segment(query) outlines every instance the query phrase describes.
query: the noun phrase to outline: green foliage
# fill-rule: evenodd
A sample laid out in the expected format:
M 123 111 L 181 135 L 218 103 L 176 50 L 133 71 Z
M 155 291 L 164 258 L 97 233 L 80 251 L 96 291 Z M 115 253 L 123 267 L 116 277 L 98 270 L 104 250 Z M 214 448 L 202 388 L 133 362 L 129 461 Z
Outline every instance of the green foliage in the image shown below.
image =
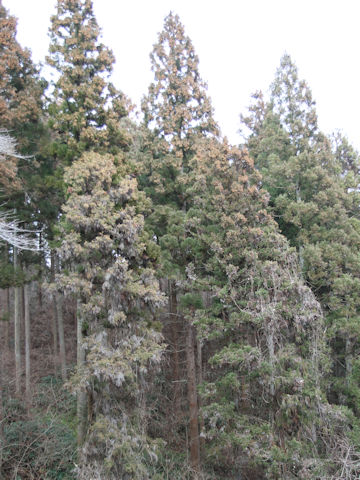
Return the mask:
M 359 324 L 360 273 L 359 156 L 340 134 L 330 140 L 319 131 L 312 94 L 288 55 L 284 56 L 271 89 L 270 103 L 258 91 L 248 117 L 242 120 L 251 130 L 247 143 L 251 156 L 221 140 L 193 46 L 178 16 L 169 13 L 150 58 L 155 77 L 143 102 L 144 123 L 138 128 L 128 119 L 129 100 L 108 81 L 115 61 L 111 50 L 102 44 L 91 0 L 57 0 L 57 13 L 51 18 L 49 65 L 58 70 L 47 109 L 48 132 L 42 127 L 42 93 L 45 86 L 26 51 L 15 40 L 16 22 L 0 4 L 0 20 L 3 44 L 0 48 L 0 110 L 3 126 L 16 132 L 22 153 L 40 152 L 35 159 L 0 164 L 1 182 L 8 195 L 17 172 L 24 188 L 12 194 L 11 203 L 24 221 L 46 226 L 44 242 L 57 249 L 61 266 L 52 287 L 80 300 L 78 312 L 86 358 L 67 384 L 74 393 L 86 392 L 89 402 L 89 426 L 85 442 L 76 459 L 75 434 L 77 423 L 74 400 L 53 377 L 43 379 L 37 390 L 33 410 L 28 415 L 20 401 L 5 397 L 3 470 L 11 478 L 27 476 L 54 479 L 193 479 L 183 447 L 188 436 L 181 406 L 173 444 L 158 438 L 168 421 L 169 398 L 180 393 L 181 373 L 170 396 L 168 370 L 159 371 L 165 349 L 161 329 L 173 339 L 179 370 L 183 361 L 182 344 L 188 331 L 196 330 L 197 370 L 200 417 L 204 478 L 330 479 L 359 477 L 360 426 L 358 421 L 360 396 Z M 24 274 L 5 262 L 0 264 L 1 289 L 24 284 Z M 170 292 L 170 323 L 159 310 L 164 304 L 157 276 Z M 323 313 L 331 350 L 334 376 L 330 377 Z M 323 379 L 332 381 L 326 392 L 330 401 L 347 406 L 337 407 L 327 402 Z M 24 258 L 29 265 L 36 261 L 30 255 Z M 48 404 L 51 395 L 57 404 Z M 24 190 L 29 197 L 24 206 Z
M 10 132 L 12 138 L 16 139 L 16 151 L 19 155 L 5 155 L 3 151 L 0 156 L 0 184 L 2 211 L 13 215 L 16 210 L 15 216 L 21 223 L 22 228 L 35 230 L 34 223 L 39 230 L 44 219 L 40 211 L 38 178 L 41 167 L 41 160 L 35 159 L 34 155 L 38 153 L 42 146 L 45 136 L 43 121 L 43 95 L 47 84 L 45 80 L 40 77 L 39 69 L 31 59 L 31 52 L 20 45 L 16 38 L 17 21 L 0 3 L 0 29 L 1 33 L 0 52 L 0 132 Z M 39 256 L 27 254 L 22 259 L 26 265 L 39 263 Z M 8 272 L 4 271 L 3 285 L 9 285 Z
M 115 60 L 112 51 L 100 41 L 100 30 L 93 12 L 92 2 L 88 0 L 57 0 L 57 13 L 51 17 L 49 56 L 47 58 L 48 64 L 57 70 L 57 81 L 53 83 L 48 108 L 48 126 L 52 136 L 43 149 L 44 160 L 42 164 L 42 191 L 40 197 L 51 195 L 52 201 L 43 211 L 51 218 L 50 239 L 57 235 L 53 225 L 59 215 L 67 194 L 64 182 L 64 168 L 80 157 L 84 151 L 94 150 L 105 153 L 118 154 L 129 148 L 131 137 L 127 123 L 128 102 L 124 95 L 113 86 L 109 79 Z
M 25 411 L 22 402 L 7 396 L 4 403 L 4 444 L 2 448 L 3 462 L 3 470 L 8 478 L 17 478 L 26 471 L 35 478 L 43 478 L 49 480 L 75 480 L 74 467 L 76 460 L 76 448 L 75 422 L 76 410 L 74 398 L 64 390 L 61 382 L 53 377 L 42 378 L 37 388 L 33 400 L 33 408 L 28 416 Z M 51 402 L 51 398 L 56 398 L 56 402 Z
M 0 262 L 0 288 L 4 289 L 9 288 L 15 286 L 22 286 L 25 280 L 25 275 L 21 268 L 18 268 L 15 272 L 13 264 L 8 263 Z
M 127 102 L 123 94 L 115 89 L 108 79 L 115 60 L 112 51 L 99 41 L 100 29 L 95 18 L 91 0 L 58 0 L 56 14 L 51 18 L 50 37 L 50 53 L 46 61 L 59 72 L 60 76 L 54 86 L 53 100 L 49 108 L 51 130 L 56 134 L 56 139 L 52 147 L 54 156 L 65 165 L 80 157 L 83 152 L 91 149 L 115 153 L 129 145 L 128 131 L 120 126 L 120 120 L 127 116 Z
M 246 144 L 263 176 L 263 183 L 270 193 L 270 204 L 282 232 L 298 251 L 302 274 L 320 302 L 325 315 L 328 336 L 332 350 L 323 353 L 321 363 L 326 364 L 332 363 L 334 378 L 326 380 L 332 385 L 327 394 L 332 402 L 347 404 L 358 411 L 354 399 L 358 397 L 356 382 L 352 381 L 353 354 L 358 350 L 359 317 L 358 288 L 360 239 L 358 225 L 359 185 L 358 170 L 358 157 L 345 139 L 338 135 L 333 138 L 333 143 L 318 130 L 315 106 L 310 90 L 306 83 L 298 78 L 297 68 L 288 55 L 284 55 L 271 88 L 270 101 L 267 105 L 261 93 L 254 95 L 255 102 L 250 108 L 250 117 L 242 117 L 243 122 L 252 130 Z M 338 462 L 343 452 L 337 451 L 333 465 Z M 286 413 L 296 408 L 287 402 Z M 302 332 L 296 342 L 306 340 Z M 346 436 L 339 442 L 344 444 L 350 440 Z M 348 447 L 355 456 L 353 447 Z
M 185 293 L 180 299 L 180 303 L 181 307 L 185 308 L 196 309 L 201 309 L 203 306 L 203 302 L 201 297 L 200 294 L 194 293 Z

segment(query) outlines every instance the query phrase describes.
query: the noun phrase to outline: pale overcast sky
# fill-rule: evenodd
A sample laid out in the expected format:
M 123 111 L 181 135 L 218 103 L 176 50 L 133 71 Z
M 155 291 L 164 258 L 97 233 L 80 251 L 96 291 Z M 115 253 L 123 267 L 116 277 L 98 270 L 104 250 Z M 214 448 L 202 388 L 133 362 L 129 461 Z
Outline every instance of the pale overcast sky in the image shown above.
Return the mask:
M 112 81 L 138 105 L 152 78 L 149 54 L 162 26 L 164 18 L 171 10 L 179 15 L 200 59 L 200 73 L 208 85 L 216 116 L 223 133 L 234 143 L 239 143 L 241 139 L 237 132 L 239 128 L 239 114 L 249 105 L 251 93 L 257 90 L 267 91 L 284 52 L 288 52 L 299 68 L 300 77 L 307 80 L 317 104 L 320 126 L 327 134 L 339 128 L 359 150 L 360 148 L 360 88 L 359 39 L 360 0 L 225 0 L 221 2 L 209 0 L 93 0 L 96 18 L 102 29 L 104 43 L 113 49 L 117 61 Z M 50 16 L 55 10 L 56 0 L 3 0 L 4 6 L 18 18 L 18 38 L 21 44 L 32 49 L 34 61 L 42 61 L 47 53 L 48 43 L 47 33 Z

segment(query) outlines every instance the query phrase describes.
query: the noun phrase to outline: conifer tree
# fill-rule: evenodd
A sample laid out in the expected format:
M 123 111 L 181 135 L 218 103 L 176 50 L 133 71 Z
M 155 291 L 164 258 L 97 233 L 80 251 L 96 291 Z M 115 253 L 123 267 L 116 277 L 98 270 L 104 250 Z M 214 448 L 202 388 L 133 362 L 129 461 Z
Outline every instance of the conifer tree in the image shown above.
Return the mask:
M 146 430 L 147 418 L 145 395 L 147 370 L 159 361 L 162 348 L 159 341 L 161 337 L 151 326 L 152 310 L 163 302 L 152 270 L 153 258 L 151 243 L 143 232 L 143 213 L 148 207 L 144 195 L 138 193 L 136 183 L 127 165 L 129 158 L 126 153 L 132 140 L 127 123 L 127 100 L 108 80 L 114 61 L 113 53 L 99 41 L 99 31 L 90 0 L 58 0 L 57 14 L 52 19 L 49 63 L 57 69 L 60 76 L 54 87 L 54 101 L 49 109 L 55 138 L 52 150 L 57 166 L 57 174 L 59 178 L 65 165 L 70 164 L 65 173 L 68 199 L 64 208 L 65 214 L 61 229 L 63 239 L 59 252 L 62 267 L 67 269 L 56 275 L 58 288 L 64 292 L 70 292 L 77 297 L 78 335 L 78 369 L 72 383 L 78 392 L 78 436 L 80 459 L 79 478 L 124 478 L 128 474 L 132 478 L 145 479 L 147 474 L 144 464 L 153 462 L 155 444 L 149 441 Z
M 185 315 L 185 311 L 193 307 L 183 300 L 189 292 L 186 283 L 186 270 L 192 258 L 190 244 L 193 240 L 188 238 L 186 224 L 187 212 L 191 205 L 191 196 L 186 195 L 192 159 L 196 152 L 198 140 L 207 136 L 218 136 L 219 130 L 213 118 L 211 103 L 206 92 L 206 85 L 201 79 L 198 67 L 199 62 L 190 39 L 185 32 L 178 16 L 170 13 L 165 19 L 163 28 L 150 56 L 155 80 L 150 86 L 148 95 L 143 101 L 145 124 L 150 130 L 148 134 L 148 149 L 142 159 L 142 186 L 153 201 L 154 211 L 148 221 L 149 226 L 153 229 L 162 249 L 162 268 L 161 274 L 168 282 L 170 336 L 167 339 L 171 345 L 174 374 L 173 400 L 174 404 L 174 416 L 179 417 L 181 369 L 179 352 L 182 344 L 186 350 L 186 370 L 189 410 L 189 429 L 190 465 L 195 472 L 200 469 L 200 449 L 198 419 L 197 372 L 195 365 L 195 338 L 192 324 Z M 178 428 L 176 419 L 174 429 Z
M 32 61 L 30 51 L 21 47 L 16 38 L 16 29 L 17 21 L 3 6 L 0 1 L 0 132 L 8 131 L 16 141 L 19 156 L 9 156 L 6 162 L 0 162 L 0 184 L 3 196 L 5 193 L 8 209 L 16 208 L 18 218 L 30 225 L 30 219 L 39 220 L 38 207 L 35 203 L 36 190 L 34 180 L 38 173 L 39 165 L 32 155 L 38 152 L 44 134 L 43 123 L 43 93 L 46 82 L 39 75 L 39 71 Z
M 112 51 L 100 42 L 100 30 L 93 12 L 92 0 L 57 0 L 57 13 L 51 18 L 49 55 L 47 59 L 48 63 L 57 70 L 59 77 L 54 85 L 53 100 L 49 109 L 52 130 L 57 134 L 57 140 L 53 146 L 53 154 L 57 157 L 59 162 L 67 164 L 80 157 L 82 152 L 91 149 L 98 151 L 116 151 L 129 142 L 128 137 L 123 137 L 124 129 L 119 129 L 119 121 L 127 114 L 126 99 L 113 85 L 109 80 L 115 60 Z
M 53 134 L 54 141 L 49 144 L 48 155 L 52 161 L 51 170 L 47 176 L 47 180 L 54 193 L 54 221 L 58 217 L 61 205 L 64 201 L 63 190 L 63 169 L 81 156 L 82 152 L 91 150 L 103 152 L 118 152 L 127 148 L 131 140 L 127 129 L 120 125 L 121 121 L 127 117 L 126 98 L 108 81 L 115 60 L 111 50 L 100 42 L 100 29 L 95 18 L 91 0 L 58 0 L 56 14 L 51 17 L 50 38 L 50 53 L 47 59 L 48 63 L 57 70 L 59 76 L 53 87 L 52 99 L 48 109 L 49 119 L 49 126 Z M 55 296 L 55 309 L 59 326 L 62 318 L 61 297 Z M 63 337 L 61 330 L 58 339 Z M 50 241 L 53 235 L 50 231 Z M 58 263 L 53 255 L 54 262 Z M 62 371 L 66 370 L 63 364 Z
M 9 132 L 16 143 L 16 148 L 19 155 L 8 155 L 6 161 L 0 161 L 0 180 L 1 194 L 6 201 L 6 208 L 12 211 L 16 208 L 16 216 L 28 226 L 34 221 L 39 221 L 38 205 L 35 200 L 36 194 L 36 188 L 34 182 L 39 170 L 39 162 L 35 161 L 34 154 L 38 152 L 44 134 L 43 123 L 43 93 L 46 82 L 40 78 L 38 69 L 32 61 L 30 51 L 22 47 L 16 39 L 16 29 L 17 21 L 4 7 L 0 1 L 0 133 Z
M 358 213 L 359 196 L 357 187 L 359 183 L 357 159 L 345 143 L 340 142 L 334 153 L 330 140 L 318 130 L 315 106 L 309 87 L 298 78 L 297 69 L 288 55 L 284 55 L 271 90 L 271 100 L 267 106 L 259 96 L 249 117 L 243 119 L 252 132 L 248 140 L 248 145 L 258 167 L 262 173 L 264 186 L 269 190 L 274 213 L 282 232 L 298 250 L 304 276 L 320 302 L 326 316 L 329 339 L 333 348 L 332 352 L 333 370 L 335 377 L 330 394 L 331 400 L 352 406 L 357 412 L 355 382 L 350 382 L 352 358 L 357 349 L 357 339 L 360 332 L 358 318 L 359 306 L 357 298 L 359 271 L 360 228 Z M 345 372 L 338 367 L 342 362 L 345 366 Z M 347 379 L 344 384 L 340 379 L 345 374 Z
M 295 252 L 278 232 L 276 224 L 266 210 L 268 195 L 259 189 L 261 178 L 247 153 L 212 140 L 204 139 L 193 161 L 193 175 L 192 183 L 193 207 L 188 211 L 187 224 L 188 235 L 196 239 L 196 253 L 188 270 L 187 283 L 193 292 L 208 291 L 211 300 L 208 304 L 192 299 L 193 309 L 192 313 L 208 366 L 203 383 L 200 387 L 204 425 L 202 434 L 205 438 L 206 464 L 226 471 L 228 475 L 254 475 L 258 478 L 315 478 L 318 474 L 328 478 L 340 469 L 347 453 L 339 447 L 347 444 L 354 455 L 354 447 L 346 436 L 350 431 L 348 419 L 338 409 L 330 407 L 322 390 L 321 377 L 327 363 L 324 347 L 324 328 L 321 308 L 311 291 L 302 281 Z M 334 422 L 339 426 L 338 431 L 333 430 Z
M 80 157 L 83 151 L 92 150 L 104 152 L 116 152 L 128 147 L 130 140 L 126 129 L 120 127 L 121 120 L 127 117 L 127 101 L 122 93 L 117 90 L 109 80 L 115 60 L 112 51 L 99 41 L 101 32 L 95 17 L 91 0 L 58 0 L 56 14 L 51 17 L 49 54 L 47 63 L 57 71 L 57 79 L 54 84 L 48 109 L 49 125 L 53 137 L 48 147 L 47 156 L 51 161 L 45 174 L 46 186 L 52 190 L 54 211 L 50 213 L 55 221 L 64 200 L 62 179 L 64 167 Z
M 218 134 L 218 128 L 214 121 L 211 103 L 206 92 L 206 85 L 201 79 L 198 66 L 199 62 L 190 38 L 186 34 L 178 16 L 171 13 L 165 18 L 163 31 L 159 33 L 158 41 L 154 46 L 150 57 L 155 78 L 155 83 L 151 84 L 148 96 L 143 103 L 143 107 L 147 124 L 153 124 L 155 136 L 165 139 L 178 156 L 182 153 L 184 163 L 189 155 L 200 134 Z
M 28 154 L 36 151 L 39 128 L 39 122 L 42 112 L 42 102 L 41 98 L 44 86 L 39 77 L 38 71 L 31 59 L 31 54 L 29 50 L 22 48 L 16 39 L 16 29 L 17 21 L 5 8 L 0 1 L 0 99 L 0 128 L 10 131 L 12 136 L 17 139 L 19 154 Z M 1 174 L 2 181 L 6 180 L 6 175 Z
M 13 267 L 15 271 L 9 286 L 15 285 L 14 304 L 14 337 L 16 377 L 15 388 L 18 395 L 21 391 L 21 342 L 20 292 L 24 281 L 24 275 L 21 271 L 21 264 L 38 263 L 38 258 L 30 254 L 19 254 L 21 249 L 37 250 L 36 240 L 25 237 L 29 231 L 34 229 L 32 225 L 39 218 L 37 210 L 34 204 L 34 191 L 32 183 L 32 179 L 37 169 L 37 163 L 31 155 L 37 151 L 42 133 L 42 98 L 44 83 L 39 76 L 39 71 L 32 61 L 30 51 L 21 47 L 16 38 L 16 31 L 17 21 L 4 7 L 0 0 L 0 131 L 1 135 L 0 182 L 2 213 L 2 226 L 5 239 L 15 247 L 11 253 L 8 244 L 2 245 L 1 277 Z M 13 266 L 8 265 L 11 257 L 13 261 Z M 11 138 L 6 135 L 7 131 L 11 133 Z M 25 232 L 25 236 L 20 235 Z M 27 341 L 27 351 L 29 346 Z
M 86 437 L 80 457 L 79 478 L 124 478 L 128 475 L 135 479 L 148 479 L 145 464 L 155 457 L 156 444 L 149 441 L 146 430 L 147 416 L 145 392 L 148 373 L 160 362 L 162 349 L 161 336 L 151 325 L 154 310 L 164 303 L 153 268 L 157 250 L 143 229 L 144 221 L 143 213 L 148 209 L 148 202 L 143 194 L 138 192 L 136 181 L 122 158 L 88 152 L 66 169 L 65 180 L 68 190 L 68 198 L 64 208 L 64 220 L 61 227 L 63 239 L 59 252 L 63 263 L 69 269 L 57 275 L 57 283 L 64 291 L 77 297 L 82 321 L 79 326 L 83 335 L 83 344 L 79 346 L 86 351 L 86 355 L 72 380 L 75 390 L 86 391 L 90 400 L 91 408 L 87 415 Z
M 64 167 L 80 157 L 83 151 L 92 150 L 104 152 L 116 152 L 127 148 L 131 141 L 126 129 L 120 125 L 128 117 L 127 101 L 123 94 L 117 90 L 109 80 L 115 60 L 112 51 L 100 41 L 100 29 L 95 18 L 91 0 L 57 0 L 57 13 L 51 17 L 49 56 L 46 61 L 57 71 L 57 81 L 52 85 L 53 89 L 48 110 L 50 128 L 52 137 L 47 154 L 52 161 L 46 173 L 46 185 L 52 190 L 55 209 L 52 216 L 56 219 L 64 199 L 62 181 Z

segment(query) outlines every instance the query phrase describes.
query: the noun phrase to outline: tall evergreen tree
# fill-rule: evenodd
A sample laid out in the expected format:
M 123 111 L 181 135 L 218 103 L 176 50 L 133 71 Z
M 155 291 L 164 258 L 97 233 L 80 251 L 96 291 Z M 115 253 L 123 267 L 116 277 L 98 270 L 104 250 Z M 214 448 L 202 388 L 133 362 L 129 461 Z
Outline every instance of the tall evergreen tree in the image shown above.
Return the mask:
M 190 168 L 189 163 L 196 151 L 196 145 L 200 137 L 219 136 L 219 129 L 213 118 L 213 112 L 210 100 L 206 91 L 207 86 L 201 79 L 199 71 L 199 60 L 189 37 L 185 35 L 184 28 L 178 16 L 171 13 L 165 18 L 163 31 L 159 33 L 158 40 L 150 56 L 155 82 L 150 85 L 148 95 L 143 99 L 142 106 L 145 119 L 144 123 L 152 132 L 149 148 L 152 154 L 146 163 L 147 182 L 145 186 L 154 198 L 155 202 L 160 204 L 165 202 L 173 204 L 175 209 L 186 211 L 186 199 L 183 194 L 183 188 Z
M 146 123 L 153 125 L 156 136 L 166 140 L 178 156 L 181 152 L 185 162 L 188 155 L 192 153 L 192 148 L 200 134 L 218 134 L 218 128 L 214 121 L 211 103 L 206 92 L 206 85 L 202 80 L 199 73 L 199 60 L 189 37 L 185 35 L 184 28 L 178 16 L 171 13 L 165 18 L 163 31 L 159 33 L 158 40 L 154 47 L 150 57 L 155 78 L 155 83 L 151 84 L 148 96 L 143 103 Z
M 16 210 L 16 221 L 12 222 L 9 240 L 20 229 L 17 221 L 21 222 L 22 229 L 33 229 L 33 224 L 39 220 L 38 210 L 34 202 L 35 191 L 32 184 L 33 177 L 37 174 L 38 166 L 32 154 L 37 152 L 43 131 L 42 122 L 43 107 L 42 96 L 45 84 L 40 78 L 38 69 L 32 61 L 30 51 L 21 47 L 16 38 L 16 31 L 17 21 L 4 7 L 0 0 L 0 133 L 9 132 L 16 141 L 16 149 L 22 155 L 17 155 L 14 148 L 6 156 L 2 156 L 0 163 L 0 182 L 2 211 L 6 215 L 13 216 Z M 38 258 L 29 252 L 20 254 L 16 247 L 10 251 L 7 243 L 2 248 L 1 276 L 10 270 L 9 260 L 12 260 L 15 272 L 12 276 L 12 284 L 16 285 L 14 299 L 14 345 L 15 349 L 16 391 L 18 395 L 21 391 L 21 334 L 20 293 L 25 277 L 20 270 L 24 267 L 38 262 Z M 6 136 L 2 134 L 2 141 L 8 140 Z M 21 248 L 21 241 L 14 245 Z M 37 250 L 32 241 L 32 250 Z
M 39 206 L 36 200 L 37 194 L 36 181 L 40 165 L 33 155 L 38 153 L 44 136 L 43 119 L 43 93 L 46 83 L 39 75 L 39 70 L 32 61 L 30 51 L 22 47 L 16 39 L 16 31 L 17 21 L 4 7 L 0 1 L 0 131 L 10 132 L 11 136 L 16 140 L 17 150 L 20 155 L 8 156 L 6 162 L 0 161 L 0 180 L 1 194 L 6 201 L 6 207 L 10 210 L 17 209 L 17 217 L 29 226 L 34 221 L 40 222 Z
M 108 81 L 114 61 L 113 53 L 99 41 L 99 30 L 90 0 L 58 0 L 57 14 L 52 17 L 50 55 L 48 61 L 61 74 L 54 87 L 54 100 L 49 109 L 55 141 L 51 149 L 58 166 L 57 173 L 60 179 L 64 165 L 71 164 L 65 175 L 68 199 L 65 206 L 61 234 L 63 238 L 59 252 L 62 266 L 68 268 L 57 275 L 57 285 L 63 292 L 70 291 L 77 297 L 78 337 L 78 370 L 72 382 L 78 393 L 78 441 L 81 448 L 79 478 L 147 478 L 145 463 L 151 463 L 155 457 L 153 444 L 149 443 L 146 430 L 147 416 L 145 395 L 147 370 L 159 361 L 161 351 L 160 336 L 151 326 L 151 311 L 164 300 L 153 277 L 151 243 L 143 232 L 143 213 L 147 207 L 147 201 L 138 191 L 128 166 L 129 158 L 127 154 L 132 139 L 127 123 L 127 99 Z
M 353 356 L 357 349 L 357 340 L 359 333 L 359 313 L 358 294 L 360 230 L 358 211 L 359 200 L 357 159 L 345 143 L 334 152 L 330 141 L 318 130 L 315 106 L 309 87 L 304 82 L 299 80 L 297 70 L 289 56 L 285 54 L 271 89 L 271 98 L 268 105 L 258 98 L 249 117 L 243 119 L 252 132 L 248 140 L 248 146 L 257 166 L 263 174 L 263 183 L 270 193 L 272 205 L 281 230 L 298 250 L 304 276 L 322 305 L 327 321 L 328 334 L 332 347 L 332 358 L 335 377 L 329 395 L 332 400 L 352 406 L 357 412 L 357 390 L 351 381 Z M 342 363 L 345 367 L 345 371 L 338 366 Z M 347 380 L 343 383 L 344 372 Z M 349 381 L 353 385 L 349 391 Z
M 100 30 L 93 12 L 92 0 L 58 0 L 56 14 L 51 17 L 50 38 L 50 53 L 47 59 L 48 63 L 57 70 L 58 76 L 54 85 L 48 110 L 49 124 L 53 139 L 48 148 L 48 155 L 52 162 L 52 170 L 47 177 L 48 184 L 54 192 L 53 204 L 55 208 L 53 217 L 55 221 L 59 215 L 61 206 L 64 201 L 63 172 L 65 166 L 80 158 L 82 152 L 92 150 L 100 152 L 120 152 L 128 149 L 131 139 L 127 129 L 120 124 L 127 116 L 126 100 L 123 94 L 115 89 L 109 79 L 115 59 L 112 53 L 99 39 Z M 62 298 L 58 297 L 55 301 L 58 323 L 62 320 L 60 303 Z M 58 264 L 54 255 L 52 255 L 54 262 Z M 49 239 L 53 240 L 52 230 Z M 60 331 L 59 338 L 63 338 Z M 56 324 L 53 329 L 56 333 Z
M 0 128 L 10 130 L 12 136 L 17 138 L 19 153 L 24 154 L 32 153 L 37 150 L 37 146 L 39 131 L 39 122 L 42 112 L 42 96 L 44 84 L 40 81 L 38 70 L 32 61 L 30 51 L 21 47 L 16 38 L 16 32 L 17 20 L 5 8 L 0 1 L 0 102 Z M 3 182 L 7 177 L 1 175 Z
M 18 217 L 29 224 L 31 218 L 38 221 L 37 206 L 35 206 L 36 189 L 34 185 L 34 178 L 38 175 L 39 165 L 31 155 L 38 153 L 44 132 L 43 123 L 43 93 L 46 83 L 39 75 L 39 71 L 32 61 L 30 51 L 21 47 L 16 38 L 16 31 L 17 21 L 4 7 L 0 1 L 0 130 L 11 132 L 12 137 L 16 139 L 17 151 L 24 156 L 9 156 L 7 162 L 0 162 L 0 184 L 2 191 L 2 195 L 6 195 L 9 208 L 16 208 Z
M 86 418 L 79 421 L 86 421 L 84 443 L 80 457 L 79 478 L 124 478 L 149 479 L 147 469 L 156 456 L 156 442 L 149 440 L 147 434 L 148 412 L 145 391 L 150 388 L 147 384 L 151 370 L 159 364 L 162 350 L 161 335 L 152 325 L 153 311 L 164 303 L 153 268 L 157 250 L 143 229 L 144 221 L 143 213 L 148 209 L 148 202 L 143 193 L 138 192 L 136 182 L 123 159 L 92 152 L 88 152 L 66 169 L 65 180 L 69 194 L 64 209 L 64 220 L 62 224 L 62 243 L 59 251 L 62 262 L 70 268 L 57 276 L 57 282 L 61 289 L 77 297 L 83 343 L 78 347 L 87 351 L 72 382 L 76 391 L 87 391 L 91 407 Z
M 57 79 L 53 85 L 48 108 L 49 124 L 52 140 L 49 144 L 46 154 L 50 161 L 48 170 L 44 173 L 46 186 L 52 193 L 54 212 L 49 212 L 54 220 L 58 216 L 61 205 L 64 201 L 63 188 L 63 169 L 81 156 L 82 152 L 89 150 L 105 152 L 116 152 L 128 147 L 130 140 L 126 129 L 120 127 L 121 120 L 127 117 L 127 101 L 122 93 L 117 90 L 109 80 L 115 60 L 112 51 L 99 41 L 101 32 L 95 17 L 91 0 L 58 0 L 56 14 L 51 17 L 49 54 L 47 63 L 57 71 Z
M 327 363 L 324 347 L 324 329 L 321 307 L 301 277 L 295 252 L 278 232 L 276 224 L 266 210 L 268 195 L 259 189 L 260 177 L 247 153 L 217 142 L 204 139 L 193 161 L 192 195 L 193 203 L 187 217 L 188 236 L 193 238 L 193 260 L 187 271 L 187 283 L 193 294 L 187 303 L 193 307 L 188 313 L 188 319 L 194 321 L 203 347 L 203 360 L 207 366 L 200 389 L 203 406 L 201 410 L 204 423 L 202 435 L 205 439 L 205 464 L 223 475 L 247 475 L 254 478 L 314 478 L 318 475 L 328 478 L 341 470 L 347 446 L 356 459 L 354 447 L 346 436 L 351 434 L 348 418 L 338 409 L 330 407 L 322 390 L 321 377 Z M 210 301 L 204 303 L 202 294 L 196 302 L 194 293 L 205 291 Z M 333 428 L 334 422 L 338 425 L 338 430 Z
M 109 80 L 115 60 L 112 51 L 100 42 L 100 30 L 93 12 L 92 0 L 58 0 L 56 14 L 52 16 L 50 31 L 50 53 L 47 59 L 48 63 L 57 70 L 59 76 L 55 84 L 49 111 L 51 127 L 56 135 L 56 140 L 53 146 L 53 153 L 62 164 L 67 164 L 80 157 L 83 151 L 90 150 L 116 152 L 129 142 L 128 136 L 123 136 L 126 130 L 118 128 L 120 120 L 127 115 L 126 100 L 122 93 L 117 90 Z
M 171 346 L 174 375 L 173 404 L 173 412 L 175 419 L 174 429 L 180 428 L 181 385 L 182 375 L 186 376 L 189 411 L 189 440 L 191 468 L 196 472 L 200 467 L 200 446 L 198 420 L 197 376 L 199 368 L 195 366 L 195 340 L 193 325 L 185 315 L 185 310 L 193 308 L 183 300 L 189 292 L 186 283 L 186 271 L 192 259 L 191 239 L 187 234 L 187 212 L 191 206 L 191 196 L 187 196 L 189 176 L 192 168 L 192 159 L 196 152 L 199 139 L 209 136 L 218 136 L 219 130 L 213 118 L 211 103 L 206 92 L 206 85 L 201 79 L 198 66 L 199 62 L 190 39 L 186 34 L 178 16 L 171 13 L 165 18 L 164 26 L 150 56 L 155 80 L 150 86 L 148 95 L 143 101 L 145 124 L 150 130 L 147 135 L 148 148 L 142 159 L 142 186 L 152 199 L 155 212 L 149 217 L 148 224 L 153 229 L 162 249 L 162 268 L 161 274 L 168 282 L 167 292 L 170 299 L 169 308 L 169 317 L 170 331 L 167 339 Z M 186 350 L 185 371 L 181 372 L 181 349 Z

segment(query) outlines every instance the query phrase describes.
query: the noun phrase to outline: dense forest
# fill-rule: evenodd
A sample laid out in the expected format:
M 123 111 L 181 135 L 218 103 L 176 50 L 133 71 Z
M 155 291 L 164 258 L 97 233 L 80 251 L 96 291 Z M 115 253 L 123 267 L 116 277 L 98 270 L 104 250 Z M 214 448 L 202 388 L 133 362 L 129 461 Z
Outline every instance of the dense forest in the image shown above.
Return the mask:
M 56 14 L 51 17 L 46 71 L 55 72 L 49 81 L 16 38 L 17 21 L 0 1 L 0 367 L 0 478 L 12 480 L 217 480 L 283 479 L 352 480 L 360 479 L 360 157 L 342 134 L 326 135 L 318 128 L 316 108 L 310 89 L 288 54 L 282 57 L 268 95 L 257 91 L 249 101 L 248 112 L 239 112 L 239 145 L 231 145 L 219 130 L 193 45 L 177 15 L 169 13 L 150 55 L 153 80 L 141 102 L 141 116 L 134 117 L 132 101 L 110 81 L 115 57 L 103 43 L 91 0 L 57 0 Z

